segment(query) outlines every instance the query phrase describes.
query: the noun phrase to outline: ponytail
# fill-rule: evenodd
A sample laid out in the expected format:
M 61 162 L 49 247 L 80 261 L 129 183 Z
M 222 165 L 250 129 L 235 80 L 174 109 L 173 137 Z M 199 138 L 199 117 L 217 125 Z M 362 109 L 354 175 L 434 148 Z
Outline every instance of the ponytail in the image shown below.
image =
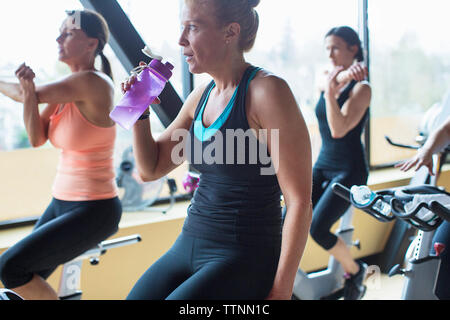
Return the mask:
M 101 61 L 102 64 L 101 71 L 107 75 L 112 79 L 110 80 L 114 80 L 113 78 L 111 65 L 109 61 L 102 51 L 99 54 Z
M 364 55 L 363 50 L 361 45 L 359 45 L 358 52 L 355 57 L 355 59 L 359 62 L 365 61 L 364 60 Z

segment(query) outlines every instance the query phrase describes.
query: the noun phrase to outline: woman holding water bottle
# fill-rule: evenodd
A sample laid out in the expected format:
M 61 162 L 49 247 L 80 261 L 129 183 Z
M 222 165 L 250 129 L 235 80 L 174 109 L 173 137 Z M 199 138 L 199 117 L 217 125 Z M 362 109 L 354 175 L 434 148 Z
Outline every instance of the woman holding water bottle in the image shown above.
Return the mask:
M 350 205 L 347 201 L 334 194 L 331 188 L 334 182 L 338 182 L 348 187 L 366 184 L 368 176 L 368 169 L 364 149 L 361 143 L 361 134 L 366 122 L 371 96 L 371 87 L 365 79 L 368 71 L 361 62 L 363 61 L 363 53 L 360 39 L 355 31 L 349 27 L 343 26 L 331 29 L 325 36 L 325 47 L 333 69 L 325 74 L 323 82 L 319 87 L 320 95 L 316 110 L 322 142 L 322 148 L 313 169 L 313 189 L 312 193 L 313 209 L 313 218 L 310 232 L 313 239 L 338 260 L 346 273 L 344 292 L 344 299 L 352 300 L 361 298 L 364 291 L 362 284 L 365 272 L 366 266 L 363 262 L 354 260 L 345 242 L 330 231 L 334 223 L 346 212 Z
M 40 147 L 49 140 L 57 148 L 62 149 L 59 163 L 52 191 L 53 200 L 35 225 L 32 233 L 0 255 L 0 279 L 7 288 L 13 290 L 25 299 L 58 299 L 57 293 L 45 281 L 58 266 L 71 260 L 106 239 L 117 231 L 122 211 L 121 204 L 117 196 L 113 163 L 113 152 L 116 133 L 115 123 L 108 116 L 113 107 L 114 87 L 111 78 L 111 68 L 103 52 L 109 36 L 108 26 L 102 16 L 92 11 L 84 10 L 69 12 L 60 29 L 60 36 L 56 39 L 59 46 L 59 60 L 68 65 L 72 72 L 68 77 L 56 82 L 38 86 L 33 83 L 35 75 L 32 69 L 24 64 L 15 72 L 20 84 L 0 82 L 0 92 L 24 104 L 24 120 L 29 139 L 33 147 Z M 97 71 L 94 64 L 97 56 L 101 57 L 104 72 Z M 38 106 L 42 103 L 47 103 L 46 107 L 40 113 Z
M 258 15 L 255 9 L 260 0 L 186 0 L 182 16 L 182 33 L 179 40 L 191 73 L 208 73 L 214 80 L 195 89 L 187 99 L 177 117 L 157 140 L 153 139 L 149 120 L 144 119 L 137 121 L 133 128 L 134 141 L 133 146 L 138 170 L 143 180 L 154 180 L 167 174 L 186 159 L 201 173 L 199 186 L 194 193 L 182 231 L 172 247 L 142 275 L 129 294 L 128 299 L 182 300 L 193 299 L 291 299 L 294 280 L 307 239 L 311 212 L 311 155 L 309 135 L 304 120 L 290 88 L 284 80 L 245 61 L 244 52 L 249 51 L 254 44 L 258 27 Z M 289 207 L 283 227 L 280 203 L 281 189 Z M 258 151 L 269 153 L 269 163 L 258 158 Z M 133 78 L 122 85 L 127 92 L 137 79 Z

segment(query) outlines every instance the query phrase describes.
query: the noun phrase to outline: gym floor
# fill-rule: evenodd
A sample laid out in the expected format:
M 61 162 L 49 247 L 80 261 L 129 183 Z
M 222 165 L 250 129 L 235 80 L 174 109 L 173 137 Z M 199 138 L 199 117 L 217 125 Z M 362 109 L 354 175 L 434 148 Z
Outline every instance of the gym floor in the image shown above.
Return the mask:
M 390 278 L 387 274 L 383 274 L 379 275 L 373 275 L 366 279 L 365 283 L 367 287 L 367 290 L 363 300 L 401 300 L 402 290 L 404 278 L 403 276 L 397 275 Z

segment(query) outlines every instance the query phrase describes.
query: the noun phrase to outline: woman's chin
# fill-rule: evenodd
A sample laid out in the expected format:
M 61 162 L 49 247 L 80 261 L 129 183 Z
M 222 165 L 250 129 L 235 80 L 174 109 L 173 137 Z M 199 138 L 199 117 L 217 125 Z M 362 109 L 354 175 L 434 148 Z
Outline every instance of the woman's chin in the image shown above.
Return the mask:
M 64 55 L 60 53 L 58 56 L 58 60 L 61 62 L 65 62 L 66 60 Z
M 193 64 L 188 64 L 189 69 L 190 73 L 195 74 L 200 74 L 205 72 L 203 71 Z

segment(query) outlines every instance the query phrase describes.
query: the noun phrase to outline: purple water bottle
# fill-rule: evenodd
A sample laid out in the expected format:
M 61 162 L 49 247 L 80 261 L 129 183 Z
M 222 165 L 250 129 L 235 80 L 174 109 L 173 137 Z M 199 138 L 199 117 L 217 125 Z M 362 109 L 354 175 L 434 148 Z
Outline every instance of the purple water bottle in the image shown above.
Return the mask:
M 162 57 L 157 57 L 152 60 L 148 66 L 144 67 L 137 77 L 136 81 L 126 93 L 116 107 L 112 111 L 109 117 L 126 130 L 130 130 L 137 120 L 160 94 L 171 77 L 174 66 L 167 61 L 164 65 L 161 61 Z M 153 58 L 155 56 L 151 54 L 151 51 L 146 47 L 143 51 L 145 54 Z

